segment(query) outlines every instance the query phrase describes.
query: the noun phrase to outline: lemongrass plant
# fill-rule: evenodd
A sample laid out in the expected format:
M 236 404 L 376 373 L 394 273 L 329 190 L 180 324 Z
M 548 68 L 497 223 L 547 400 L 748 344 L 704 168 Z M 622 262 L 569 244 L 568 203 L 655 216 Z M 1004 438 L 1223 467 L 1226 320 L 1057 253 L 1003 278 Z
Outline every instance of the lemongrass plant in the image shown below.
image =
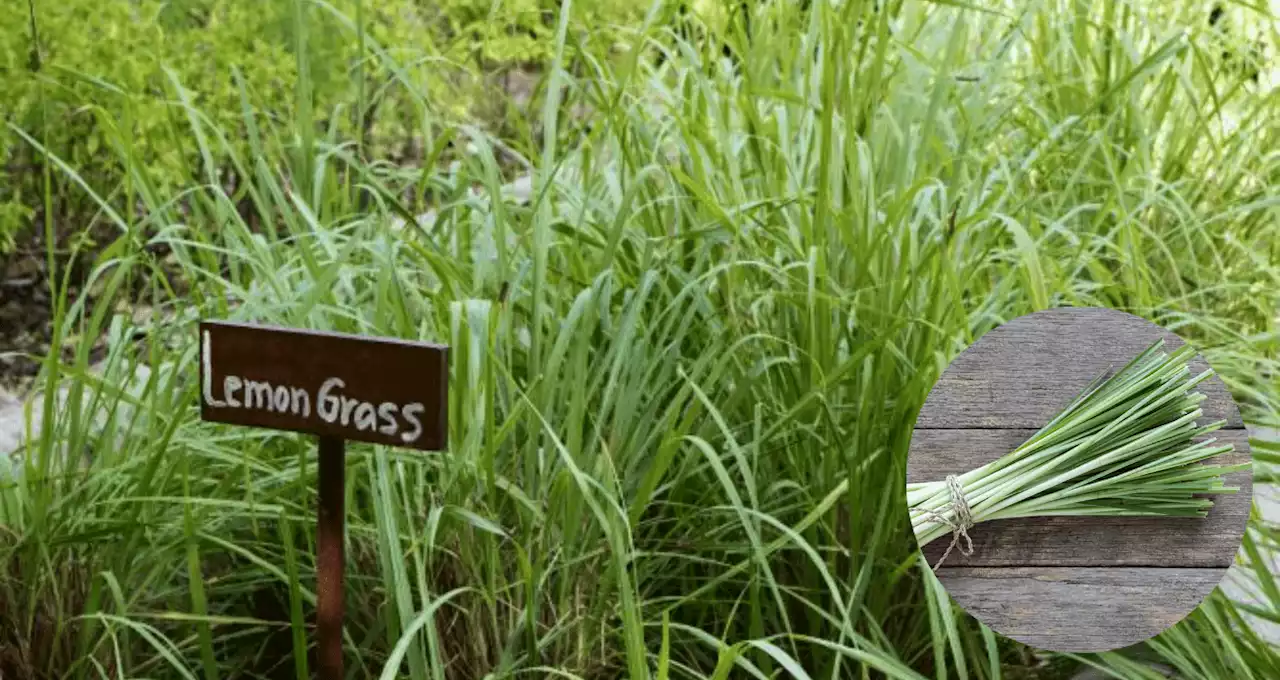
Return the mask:
M 1187 361 L 1195 351 L 1187 345 L 1168 353 L 1161 351 L 1163 341 L 1155 342 L 1113 375 L 1096 378 L 1069 406 L 1018 448 L 993 462 L 947 480 L 906 485 L 915 537 L 921 547 L 951 532 L 967 539 L 966 528 L 983 521 L 1034 516 L 1140 516 L 1203 517 L 1214 503 L 1204 495 L 1236 492 L 1235 488 L 1225 486 L 1222 475 L 1249 465 L 1202 465 L 1198 463 L 1231 451 L 1233 445 L 1194 440 L 1222 427 L 1224 420 L 1198 425 L 1204 394 L 1192 390 L 1214 373 L 1210 369 L 1192 377 Z

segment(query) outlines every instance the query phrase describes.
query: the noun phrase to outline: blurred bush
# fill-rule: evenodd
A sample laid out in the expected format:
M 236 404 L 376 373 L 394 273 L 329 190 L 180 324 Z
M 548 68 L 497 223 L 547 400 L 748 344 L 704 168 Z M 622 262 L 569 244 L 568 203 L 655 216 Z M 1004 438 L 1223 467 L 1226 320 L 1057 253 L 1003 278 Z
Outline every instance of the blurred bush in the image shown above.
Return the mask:
M 199 123 L 226 136 L 225 148 L 216 135 L 208 142 L 212 160 L 224 170 L 226 153 L 248 154 L 251 149 L 245 112 L 252 110 L 256 126 L 300 126 L 313 119 L 316 133 L 350 141 L 364 127 L 365 154 L 410 161 L 424 115 L 440 121 L 474 116 L 478 105 L 491 115 L 496 111 L 483 74 L 515 67 L 536 73 L 551 58 L 560 3 L 553 0 L 279 0 L 65 0 L 57 3 L 8 0 L 0 20 L 0 124 L 0 256 L 12 248 L 18 235 L 44 215 L 43 155 L 13 129 L 24 131 L 99 191 L 120 189 L 107 199 L 120 206 L 131 189 L 123 183 L 125 165 L 143 176 L 131 178 L 132 185 L 161 191 L 208 178 L 188 115 L 197 110 Z M 86 229 L 96 207 L 65 173 L 54 170 L 49 205 L 60 234 Z M 635 23 L 648 5 L 638 0 L 603 0 L 575 5 L 575 25 L 610 27 Z M 398 65 L 394 70 L 370 48 L 362 52 L 356 25 L 363 25 L 367 42 L 381 46 Z M 299 82 L 308 82 L 314 116 L 299 116 Z M 190 111 L 178 105 L 186 96 L 193 106 Z

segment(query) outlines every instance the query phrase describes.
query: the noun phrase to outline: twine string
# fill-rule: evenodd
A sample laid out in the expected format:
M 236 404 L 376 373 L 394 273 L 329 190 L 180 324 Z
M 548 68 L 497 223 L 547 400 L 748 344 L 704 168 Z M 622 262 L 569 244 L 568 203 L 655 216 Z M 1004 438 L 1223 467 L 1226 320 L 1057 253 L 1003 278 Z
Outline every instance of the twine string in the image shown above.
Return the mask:
M 962 487 L 956 475 L 948 475 L 945 482 L 949 492 L 950 499 L 949 506 L 955 518 L 948 517 L 945 513 L 946 507 L 941 512 L 928 509 L 921 509 L 922 513 L 939 522 L 948 526 L 952 531 L 952 538 L 951 542 L 941 557 L 931 568 L 935 573 L 963 538 L 965 545 L 960 546 L 960 552 L 967 557 L 973 553 L 972 541 L 967 531 L 974 526 L 971 510 L 964 495 Z

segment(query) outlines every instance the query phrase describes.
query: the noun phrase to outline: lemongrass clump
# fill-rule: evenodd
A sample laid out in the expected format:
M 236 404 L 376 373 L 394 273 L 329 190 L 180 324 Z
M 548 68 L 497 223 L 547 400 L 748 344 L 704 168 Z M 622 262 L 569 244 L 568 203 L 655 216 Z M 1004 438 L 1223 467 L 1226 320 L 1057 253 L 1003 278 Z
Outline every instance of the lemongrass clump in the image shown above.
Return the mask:
M 1166 354 L 1158 340 L 1113 375 L 1096 378 L 1066 409 L 1015 450 L 997 460 L 956 477 L 955 490 L 945 481 L 907 484 L 907 497 L 915 535 L 921 547 L 947 534 L 984 521 L 1033 516 L 1142 516 L 1203 517 L 1214 502 L 1204 495 L 1236 492 L 1225 485 L 1221 475 L 1248 467 L 1243 465 L 1204 465 L 1200 462 L 1231 451 L 1231 444 L 1216 444 L 1213 438 L 1197 442 L 1196 438 L 1221 428 L 1225 420 L 1198 426 L 1204 394 L 1192 390 L 1214 373 L 1210 369 L 1192 377 L 1187 361 L 1195 351 L 1187 345 Z M 954 499 L 956 489 L 962 493 L 962 499 Z

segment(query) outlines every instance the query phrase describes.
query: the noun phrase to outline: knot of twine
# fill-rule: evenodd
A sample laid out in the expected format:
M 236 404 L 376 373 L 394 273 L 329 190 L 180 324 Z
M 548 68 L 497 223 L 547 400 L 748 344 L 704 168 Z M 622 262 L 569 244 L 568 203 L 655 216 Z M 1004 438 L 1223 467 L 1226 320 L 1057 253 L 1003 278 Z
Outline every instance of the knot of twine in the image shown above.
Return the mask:
M 961 547 L 961 553 L 967 557 L 973 553 L 972 541 L 967 531 L 974 526 L 971 510 L 964 495 L 963 490 L 956 475 L 948 475 L 945 481 L 950 497 L 950 508 L 954 514 L 954 519 L 948 517 L 942 512 L 925 509 L 921 511 L 952 529 L 952 541 L 941 557 L 931 568 L 935 573 L 959 542 L 963 538 L 965 545 Z

